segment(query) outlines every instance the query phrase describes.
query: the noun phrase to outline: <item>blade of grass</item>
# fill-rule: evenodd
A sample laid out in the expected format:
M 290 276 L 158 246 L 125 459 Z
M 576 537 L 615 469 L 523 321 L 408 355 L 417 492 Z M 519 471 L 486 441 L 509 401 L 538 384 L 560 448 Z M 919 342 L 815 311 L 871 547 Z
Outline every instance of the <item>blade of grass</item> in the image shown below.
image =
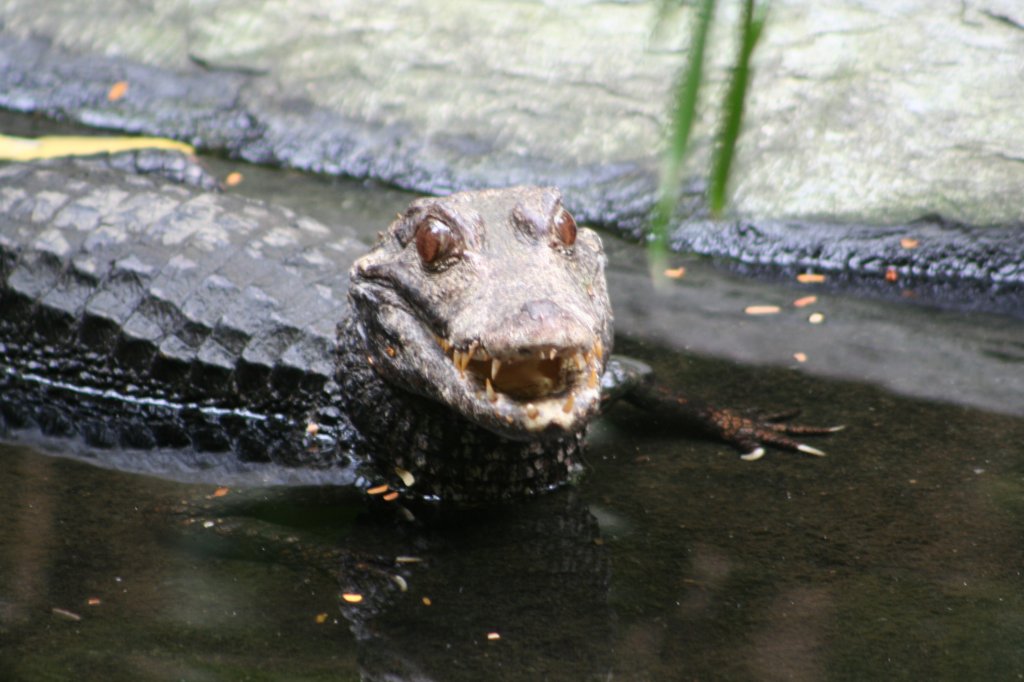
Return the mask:
M 744 108 L 746 92 L 749 84 L 751 56 L 763 30 L 767 14 L 767 5 L 756 6 L 754 0 L 745 0 L 740 29 L 739 51 L 733 71 L 733 75 L 722 105 L 722 121 L 717 140 L 710 178 L 708 194 L 709 206 L 713 216 L 718 217 L 724 209 L 726 198 L 726 192 L 736 145 L 740 132 Z
M 695 115 L 700 86 L 703 79 L 703 67 L 706 43 L 715 5 L 715 0 L 702 0 L 693 27 L 686 64 L 681 78 L 675 89 L 675 103 L 670 131 L 670 142 L 663 156 L 657 199 L 651 225 L 651 236 L 648 248 L 648 260 L 652 275 L 658 274 L 663 268 L 666 259 L 668 227 L 678 203 L 682 168 Z

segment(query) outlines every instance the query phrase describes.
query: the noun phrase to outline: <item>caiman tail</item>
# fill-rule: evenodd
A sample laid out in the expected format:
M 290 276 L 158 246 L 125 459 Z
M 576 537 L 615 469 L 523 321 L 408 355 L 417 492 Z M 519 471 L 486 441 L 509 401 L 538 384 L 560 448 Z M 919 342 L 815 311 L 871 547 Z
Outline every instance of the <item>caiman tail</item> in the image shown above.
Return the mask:
M 341 228 L 332 230 L 283 208 L 209 191 L 215 182 L 194 163 L 179 155 L 150 151 L 109 157 L 0 167 L 0 348 L 2 361 L 0 415 L 8 428 L 37 429 L 48 435 L 80 437 L 87 445 L 130 449 L 172 447 L 207 452 L 232 451 L 252 460 L 316 464 L 317 454 L 296 439 L 329 388 L 334 373 L 335 325 L 348 314 L 346 267 L 366 248 Z M 345 427 L 317 414 L 325 433 Z

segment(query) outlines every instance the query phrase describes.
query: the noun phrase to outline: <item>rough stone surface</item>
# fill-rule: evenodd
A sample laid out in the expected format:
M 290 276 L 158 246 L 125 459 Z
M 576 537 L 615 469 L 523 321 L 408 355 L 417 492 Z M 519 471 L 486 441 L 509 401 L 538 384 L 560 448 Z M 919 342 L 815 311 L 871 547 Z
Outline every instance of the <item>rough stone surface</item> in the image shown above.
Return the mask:
M 676 229 L 669 242 L 673 250 L 706 254 L 724 263 L 728 269 L 750 275 L 788 280 L 808 271 L 826 276 L 826 288 L 850 290 L 873 297 L 893 299 L 910 296 L 921 302 L 963 310 L 993 312 L 1017 316 L 1024 315 L 1024 244 L 1021 240 L 1021 226 L 1005 228 L 982 228 L 950 223 L 934 216 L 907 223 L 887 226 L 825 223 L 791 220 L 688 221 Z
M 0 106 L 49 113 L 101 127 L 168 135 L 253 161 L 385 180 L 426 193 L 525 182 L 561 185 L 571 209 L 584 218 L 638 236 L 650 205 L 670 88 L 685 48 L 687 16 L 674 17 L 654 32 L 654 2 L 498 2 L 490 0 L 372 3 L 326 0 L 306 3 L 181 0 L 84 2 L 11 0 L 0 7 Z M 743 220 L 834 226 L 820 235 L 842 234 L 844 223 L 887 226 L 937 214 L 945 222 L 1016 230 L 1024 219 L 1024 106 L 1024 8 L 1013 0 L 862 0 L 827 6 L 805 0 L 778 0 L 755 60 L 756 72 L 732 187 L 733 208 Z M 700 217 L 700 186 L 711 145 L 715 106 L 733 50 L 731 39 L 736 7 L 725 2 L 712 43 L 708 96 L 696 130 L 685 211 Z M 983 251 L 924 270 L 965 267 L 986 257 Z M 785 262 L 804 245 L 765 251 L 765 260 Z M 717 225 L 690 222 L 676 240 L 684 246 L 693 230 L 713 231 Z M 108 102 L 108 87 L 121 79 L 130 83 L 125 97 Z M 876 245 L 869 238 L 858 259 L 869 260 Z M 939 241 L 959 237 L 937 231 Z

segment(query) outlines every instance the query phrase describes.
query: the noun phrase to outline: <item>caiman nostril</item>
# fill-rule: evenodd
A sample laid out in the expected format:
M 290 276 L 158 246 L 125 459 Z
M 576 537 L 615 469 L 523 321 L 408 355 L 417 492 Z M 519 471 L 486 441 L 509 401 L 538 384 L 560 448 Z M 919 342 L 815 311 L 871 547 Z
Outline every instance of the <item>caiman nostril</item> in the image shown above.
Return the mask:
M 521 309 L 521 313 L 527 316 L 532 320 L 538 322 L 542 322 L 564 316 L 565 314 L 561 307 L 549 300 L 536 300 L 524 303 Z

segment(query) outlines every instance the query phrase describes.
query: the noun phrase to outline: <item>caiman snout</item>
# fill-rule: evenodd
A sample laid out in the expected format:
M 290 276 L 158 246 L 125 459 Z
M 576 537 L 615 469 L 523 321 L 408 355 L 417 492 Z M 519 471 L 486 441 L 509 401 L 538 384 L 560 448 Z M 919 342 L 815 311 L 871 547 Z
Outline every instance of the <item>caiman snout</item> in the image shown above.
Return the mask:
M 549 300 L 534 300 L 521 305 L 518 311 L 499 319 L 498 324 L 488 325 L 489 332 L 476 338 L 440 343 L 463 377 L 472 379 L 483 388 L 489 400 L 496 403 L 500 394 L 516 400 L 530 400 L 555 395 L 564 395 L 571 411 L 573 389 L 582 386 L 593 388 L 602 364 L 603 353 L 600 339 L 565 308 Z
M 542 323 L 548 320 L 553 320 L 566 317 L 567 313 L 559 306 L 550 300 L 537 300 L 524 303 L 519 316 L 525 316 L 535 322 Z
M 486 331 L 478 336 L 465 340 L 467 345 L 472 340 L 476 340 L 480 347 L 501 355 L 530 355 L 542 351 L 546 353 L 554 349 L 559 352 L 589 349 L 595 343 L 595 331 L 591 329 L 567 308 L 547 299 L 537 299 L 522 304 L 519 309 L 498 317 L 490 324 L 485 325 Z

